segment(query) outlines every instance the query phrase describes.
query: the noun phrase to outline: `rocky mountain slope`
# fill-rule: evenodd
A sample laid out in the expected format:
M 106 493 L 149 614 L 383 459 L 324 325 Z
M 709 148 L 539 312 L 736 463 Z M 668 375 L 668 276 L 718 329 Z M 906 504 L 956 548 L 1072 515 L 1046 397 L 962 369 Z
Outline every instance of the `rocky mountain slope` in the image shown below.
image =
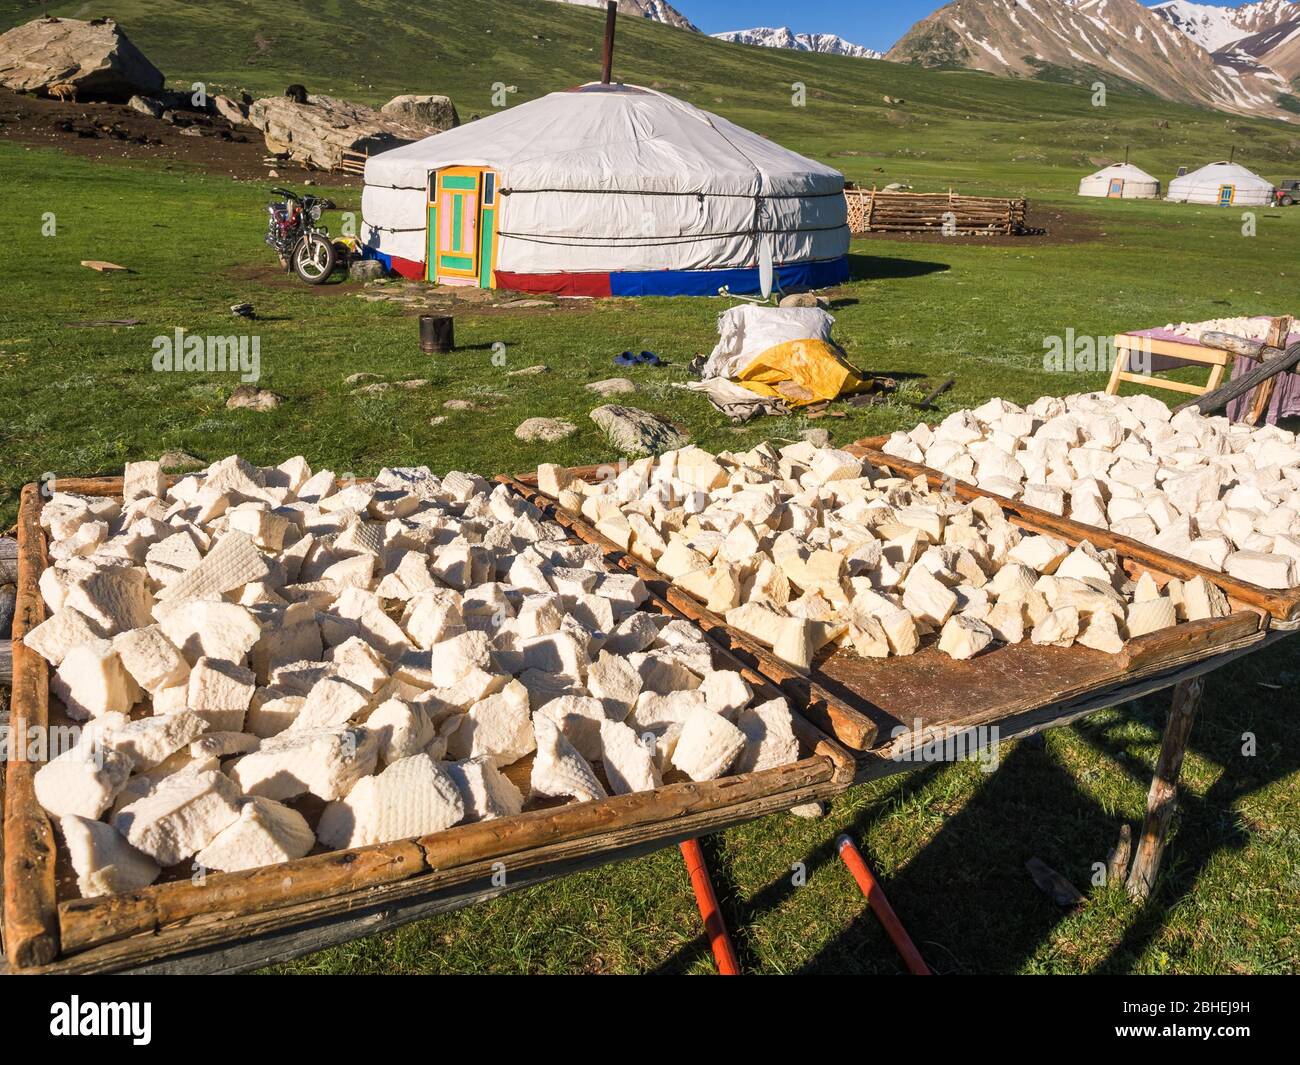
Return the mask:
M 1219 60 L 1185 28 L 1189 26 L 1208 43 L 1217 44 L 1226 32 L 1221 24 L 1190 20 L 1189 4 L 1182 3 L 1177 23 L 1169 15 L 1130 0 L 957 0 L 918 23 L 886 54 L 887 59 L 934 67 L 953 66 L 1023 77 L 1058 76 L 1063 70 L 1081 76 L 1111 77 L 1139 85 L 1162 97 L 1234 113 L 1298 119 L 1285 105 L 1291 89 L 1285 76 L 1250 56 Z M 1264 4 L 1285 13 L 1286 0 L 1264 0 Z M 1267 17 L 1262 10 L 1247 14 L 1246 23 Z
M 619 0 L 619 16 L 640 17 L 679 28 L 698 32 L 697 28 L 680 12 L 664 0 Z M 606 5 L 606 0 L 557 0 L 560 2 L 589 7 L 604 9 Z

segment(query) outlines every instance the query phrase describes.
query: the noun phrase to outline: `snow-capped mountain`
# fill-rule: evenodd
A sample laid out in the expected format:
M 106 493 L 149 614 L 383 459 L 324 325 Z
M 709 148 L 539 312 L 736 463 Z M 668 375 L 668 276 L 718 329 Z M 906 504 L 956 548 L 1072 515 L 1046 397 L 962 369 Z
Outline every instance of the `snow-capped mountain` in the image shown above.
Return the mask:
M 1169 0 L 1152 6 L 1152 10 L 1211 53 L 1223 51 L 1235 42 L 1271 29 L 1300 17 L 1300 5 L 1289 0 L 1261 0 L 1237 8 L 1213 6 L 1181 0 Z
M 699 32 L 697 27 L 665 0 L 618 0 L 618 10 L 620 15 L 644 18 L 687 30 Z M 560 2 L 603 9 L 606 5 L 606 0 L 556 0 Z
M 836 35 L 827 33 L 795 33 L 787 27 L 774 28 L 759 27 L 755 28 L 716 33 L 711 36 L 724 41 L 766 47 L 851 56 L 860 58 L 883 59 L 883 53 L 848 41 Z
M 1140 85 L 1165 98 L 1235 113 L 1296 120 L 1296 114 L 1281 106 L 1280 97 L 1291 92 L 1288 78 L 1269 66 L 1265 55 L 1226 53 L 1223 49 L 1240 47 L 1214 15 L 1225 10 L 1175 0 L 1162 8 L 1176 8 L 1177 20 L 1168 11 L 1145 7 L 1134 0 L 956 0 L 915 25 L 886 55 L 887 59 L 929 66 L 959 66 L 1005 75 L 1031 77 L 1053 70 L 1075 70 L 1082 76 L 1106 75 Z M 1234 31 L 1239 38 L 1250 32 L 1248 26 L 1283 16 L 1297 6 L 1286 0 L 1267 0 L 1235 11 Z M 1193 31 L 1221 50 L 1215 53 L 1192 37 Z M 1209 13 L 1201 19 L 1193 8 Z

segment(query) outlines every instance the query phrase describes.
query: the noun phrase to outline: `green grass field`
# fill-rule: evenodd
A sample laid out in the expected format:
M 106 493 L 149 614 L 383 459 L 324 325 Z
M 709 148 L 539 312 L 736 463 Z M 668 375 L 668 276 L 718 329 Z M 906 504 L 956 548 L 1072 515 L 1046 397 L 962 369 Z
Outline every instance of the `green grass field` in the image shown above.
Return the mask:
M 516 311 L 464 306 L 457 310 L 458 353 L 433 359 L 419 353 L 415 318 L 393 305 L 358 300 L 354 284 L 314 292 L 269 272 L 274 256 L 261 242 L 265 187 L 179 169 L 97 163 L 0 139 L 0 175 L 13 251 L 0 294 L 0 527 L 13 522 L 20 485 L 41 475 L 101 472 L 176 448 L 209 460 L 237 451 L 260 463 L 303 452 L 313 464 L 364 475 L 399 462 L 491 472 L 610 457 L 587 412 L 602 401 L 581 384 L 620 374 L 610 360 L 624 348 L 657 350 L 671 365 L 631 371 L 640 389 L 628 402 L 673 417 L 706 448 L 737 448 L 820 425 L 839 442 L 912 424 L 919 415 L 900 401 L 823 420 L 767 419 L 738 428 L 680 389 L 690 356 L 712 347 L 721 299 L 609 300 Z M 1167 702 L 1162 696 L 1102 712 L 1039 743 L 1007 744 L 994 775 L 970 765 L 935 766 L 846 793 L 820 822 L 778 816 L 711 838 L 705 846 L 746 969 L 769 972 L 899 972 L 899 961 L 832 851 L 837 832 L 853 831 L 927 959 L 941 972 L 1293 972 L 1300 969 L 1300 727 L 1291 696 L 1300 680 L 1300 653 L 1286 644 L 1228 667 L 1212 679 L 1184 772 L 1187 792 L 1155 899 L 1137 908 L 1117 888 L 1092 886 L 1092 863 L 1103 861 L 1122 823 L 1140 820 Z M 1250 140 L 1249 162 L 1278 177 L 1300 134 L 1280 125 L 1231 119 L 1116 90 L 1107 109 L 1090 108 L 1086 87 L 919 71 L 884 64 L 734 49 L 625 19 L 619 68 L 627 79 L 660 85 L 842 167 L 851 177 L 1020 192 L 1067 211 L 1076 240 L 1007 246 L 855 240 L 852 281 L 834 292 L 837 339 L 864 370 L 901 375 L 908 391 L 955 374 L 946 411 L 1001 395 L 1018 400 L 1102 387 L 1106 373 L 1045 373 L 1045 339 L 1217 316 L 1294 310 L 1300 211 L 1257 211 L 1257 236 L 1243 237 L 1241 210 L 1077 200 L 1071 193 L 1090 156 L 1146 142 L 1155 174 L 1223 153 L 1208 146 Z M 517 83 L 519 99 L 587 77 L 599 15 L 549 4 L 439 0 L 437 17 L 387 2 L 306 4 L 269 16 L 267 4 L 184 5 L 130 0 L 112 12 L 177 83 L 198 77 L 275 92 L 290 80 L 375 101 L 408 90 L 451 91 L 467 115 L 478 84 Z M 679 855 L 672 849 L 344 946 L 284 967 L 297 972 L 710 972 L 712 964 Z M 286 397 L 271 414 L 224 409 L 235 375 L 152 372 L 153 339 L 174 331 L 260 336 L 263 385 Z M 1023 866 L 1037 855 L 1089 895 L 1087 906 L 1065 915 L 1036 890 Z M 580 431 L 559 445 L 523 445 L 512 436 L 516 424 L 536 414 L 571 418 Z M 431 379 L 426 389 L 354 398 L 343 378 L 361 371 Z M 69 322 L 140 317 L 134 328 L 67 328 Z M 133 272 L 100 276 L 78 262 L 109 258 Z M 0 2 L 0 27 L 30 16 L 31 6 Z M 809 84 L 809 108 L 788 107 L 791 81 Z M 321 11 L 298 68 L 293 39 Z M 253 302 L 258 320 L 232 320 L 228 305 Z M 506 375 L 538 362 L 551 369 L 537 378 Z M 449 398 L 475 399 L 476 410 L 444 411 Z M 340 189 L 340 206 L 359 209 L 359 191 Z M 807 885 L 792 884 L 792 864 L 805 863 Z M 879 104 L 883 92 L 906 98 L 904 109 Z M 1244 733 L 1256 735 L 1257 754 L 1242 756 Z M 428 67 L 428 84 L 411 84 L 409 71 Z M 490 358 L 495 343 L 505 344 L 506 366 Z M 462 34 L 439 32 L 454 14 Z

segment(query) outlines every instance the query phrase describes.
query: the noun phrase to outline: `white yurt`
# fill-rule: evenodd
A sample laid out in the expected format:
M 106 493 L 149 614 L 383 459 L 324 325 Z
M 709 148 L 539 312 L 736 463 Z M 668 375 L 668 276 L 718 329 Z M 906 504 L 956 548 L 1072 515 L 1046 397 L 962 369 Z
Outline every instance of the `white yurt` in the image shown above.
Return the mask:
M 1264 206 L 1273 203 L 1274 185 L 1240 165 L 1227 160 L 1209 164 L 1169 182 L 1166 199 L 1171 201 L 1225 206 L 1244 205 Z
M 733 292 L 758 292 L 769 275 L 777 288 L 821 287 L 846 281 L 849 232 L 842 174 L 725 120 L 663 93 L 631 85 L 594 83 L 539 98 L 431 137 L 373 156 L 366 163 L 362 205 L 364 253 L 401 275 L 445 283 L 570 295 L 623 295 L 716 294 L 724 284 Z
M 1077 193 L 1081 196 L 1132 199 L 1156 198 L 1159 194 L 1160 181 L 1136 166 L 1126 162 L 1112 164 L 1082 179 Z

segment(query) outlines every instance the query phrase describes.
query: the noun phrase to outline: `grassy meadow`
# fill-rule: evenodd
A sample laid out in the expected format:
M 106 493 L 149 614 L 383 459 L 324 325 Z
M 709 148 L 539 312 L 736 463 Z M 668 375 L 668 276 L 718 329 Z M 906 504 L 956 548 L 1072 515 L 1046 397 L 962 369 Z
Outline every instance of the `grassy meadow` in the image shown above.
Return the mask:
M 1046 373 L 1044 343 L 1071 330 L 1082 338 L 1171 321 L 1295 310 L 1300 211 L 1256 210 L 1254 237 L 1243 236 L 1242 210 L 1081 200 L 1072 195 L 1079 176 L 1133 144 L 1135 161 L 1166 181 L 1176 165 L 1223 157 L 1235 142 L 1239 158 L 1269 177 L 1295 176 L 1300 129 L 1184 108 L 1117 85 L 1096 109 L 1086 87 L 730 47 L 663 27 L 622 20 L 617 70 L 625 80 L 662 87 L 841 168 L 851 179 L 1022 194 L 1061 213 L 1061 233 L 1012 244 L 855 240 L 851 282 L 831 293 L 838 340 L 861 369 L 899 377 L 898 397 L 878 407 L 837 406 L 845 417 L 761 419 L 739 428 L 681 389 L 691 356 L 712 348 L 722 299 L 559 301 L 540 309 L 458 305 L 456 354 L 422 356 L 413 312 L 348 282 L 312 290 L 279 274 L 262 237 L 267 186 L 178 167 L 101 163 L 0 138 L 0 178 L 12 254 L 0 292 L 0 528 L 13 523 L 20 485 L 43 475 L 115 471 L 125 462 L 179 449 L 209 461 L 236 451 L 261 464 L 302 452 L 314 466 L 367 475 L 390 463 L 496 472 L 610 457 L 587 412 L 604 401 L 581 386 L 611 376 L 632 376 L 639 388 L 626 402 L 670 416 L 706 448 L 743 448 L 821 426 L 839 443 L 913 424 L 920 416 L 905 402 L 951 374 L 944 411 L 1002 396 L 1021 401 L 1104 386 L 1107 371 Z M 1158 696 L 1104 711 L 1071 728 L 1005 746 L 996 774 L 965 764 L 931 767 L 847 792 L 821 821 L 777 816 L 709 838 L 705 848 L 745 969 L 766 972 L 896 973 L 902 965 L 832 849 L 839 831 L 854 833 L 922 952 L 938 972 L 1297 972 L 1300 962 L 1300 725 L 1291 696 L 1300 680 L 1300 649 L 1285 644 L 1233 664 L 1211 679 L 1184 770 L 1185 795 L 1156 895 L 1144 908 L 1091 879 L 1125 822 L 1140 822 L 1168 697 Z M 444 0 L 418 9 L 385 0 L 347 0 L 291 5 L 123 0 L 109 10 L 172 80 L 277 93 L 289 82 L 375 103 L 405 91 L 449 91 L 465 116 L 488 113 L 492 82 L 517 85 L 519 101 L 597 74 L 600 14 L 532 0 Z M 711 972 L 712 962 L 676 848 L 342 946 L 280 968 L 296 972 Z M 237 374 L 153 372 L 154 337 L 186 332 L 259 337 L 262 386 L 285 397 L 272 413 L 224 409 Z M 1035 888 L 1023 865 L 1037 855 L 1088 894 L 1086 906 L 1062 912 Z M 579 431 L 560 444 L 523 444 L 512 431 L 531 416 L 568 417 Z M 429 385 L 360 397 L 344 379 L 360 371 Z M 611 359 L 623 349 L 654 349 L 668 366 L 622 370 Z M 0 0 L 0 29 L 34 16 L 33 5 Z M 343 210 L 360 211 L 359 188 L 330 190 Z M 108 258 L 131 272 L 98 275 L 78 263 Z M 790 84 L 807 85 L 807 108 L 790 107 Z M 255 320 L 232 319 L 230 304 L 252 302 Z M 84 326 L 109 319 L 141 319 L 134 327 Z M 792 864 L 805 864 L 807 884 L 792 884 Z M 1244 733 L 1256 736 L 1256 755 L 1242 756 Z M 450 398 L 474 401 L 470 410 L 444 409 Z M 509 376 L 538 363 L 547 374 Z

